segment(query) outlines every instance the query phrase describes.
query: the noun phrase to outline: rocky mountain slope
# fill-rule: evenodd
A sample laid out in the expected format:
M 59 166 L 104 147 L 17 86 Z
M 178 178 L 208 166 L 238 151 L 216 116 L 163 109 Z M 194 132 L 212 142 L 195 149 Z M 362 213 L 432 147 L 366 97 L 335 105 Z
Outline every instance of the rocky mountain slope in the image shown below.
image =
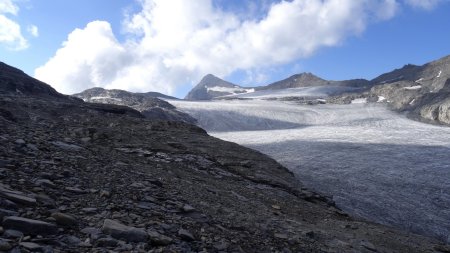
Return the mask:
M 412 117 L 424 121 L 443 124 L 450 124 L 449 88 L 450 70 L 450 55 L 438 60 L 419 66 L 408 64 L 401 68 L 379 76 L 371 81 L 371 88 L 365 91 L 347 94 L 331 98 L 329 102 L 348 103 L 356 98 L 364 98 L 371 102 L 386 102 L 395 110 L 408 113 Z
M 88 103 L 58 94 L 49 86 L 39 82 L 10 67 L 0 69 L 0 181 L 0 251 L 13 252 L 377 252 L 450 252 L 450 248 L 431 239 L 402 232 L 379 225 L 352 219 L 333 206 L 326 198 L 305 189 L 289 171 L 270 158 L 258 152 L 208 136 L 205 131 L 195 126 L 181 122 L 152 120 L 144 117 L 140 112 L 124 106 Z
M 121 90 L 113 89 L 115 90 L 108 90 L 101 88 L 92 88 L 72 96 L 82 99 L 87 102 L 95 103 L 110 104 L 122 105 L 130 107 L 142 113 L 146 117 L 150 119 L 166 120 L 175 121 L 179 121 L 191 123 L 195 123 L 195 119 L 191 117 L 187 114 L 179 111 L 171 104 L 159 98 L 172 99 L 176 99 L 176 98 L 154 92 L 142 93 L 133 93 Z
M 208 74 L 189 92 L 185 98 L 187 100 L 209 100 L 217 97 L 223 96 L 251 92 L 255 90 L 251 88 L 245 88 L 223 80 L 213 75 Z
M 267 98 L 270 91 L 279 94 L 281 90 L 291 89 L 297 95 L 290 95 L 287 91 L 285 97 L 276 96 L 278 100 L 285 100 L 298 101 L 305 104 L 317 104 L 317 96 L 311 96 L 312 100 L 298 95 L 303 92 L 295 92 L 294 88 L 313 87 L 348 87 L 351 91 L 344 89 L 337 89 L 331 97 L 326 99 L 328 103 L 350 103 L 356 99 L 366 102 L 382 102 L 387 103 L 395 110 L 408 113 L 411 117 L 423 121 L 450 125 L 450 111 L 448 93 L 448 81 L 450 77 L 450 55 L 437 60 L 420 66 L 408 64 L 403 67 L 381 75 L 371 80 L 359 79 L 340 81 L 333 81 L 325 80 L 310 73 L 297 74 L 283 80 L 264 86 L 256 87 L 252 90 L 235 85 L 209 75 L 202 80 L 187 96 L 190 100 L 207 100 L 223 96 L 229 96 L 224 98 L 233 99 L 245 97 L 260 96 L 262 91 Z M 232 88 L 240 91 L 231 92 L 213 93 L 207 84 L 222 83 L 228 89 Z M 244 97 L 238 93 L 248 93 Z M 326 97 L 320 97 L 320 103 Z
M 259 87 L 258 90 L 268 90 L 283 89 L 304 87 L 327 86 L 336 86 L 359 87 L 366 87 L 370 82 L 364 79 L 360 79 L 340 81 L 333 81 L 325 80 L 310 73 L 300 73 L 302 74 L 297 74 L 283 80 L 275 82 L 266 86 Z

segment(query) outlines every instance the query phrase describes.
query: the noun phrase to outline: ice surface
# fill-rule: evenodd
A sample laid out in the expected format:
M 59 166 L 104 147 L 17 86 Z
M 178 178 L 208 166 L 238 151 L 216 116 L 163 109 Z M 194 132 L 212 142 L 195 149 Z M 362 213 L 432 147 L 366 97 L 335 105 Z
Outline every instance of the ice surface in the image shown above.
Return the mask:
M 231 97 L 242 98 L 265 99 L 269 98 L 292 97 L 326 97 L 330 95 L 356 90 L 357 88 L 350 87 L 336 86 L 319 86 L 315 87 L 305 87 L 284 89 L 272 90 L 264 90 L 235 95 L 227 96 L 223 96 L 228 98 Z
M 227 101 L 197 102 L 173 101 L 174 105 L 198 119 L 199 124 L 215 137 L 234 142 L 256 149 L 274 158 L 294 172 L 306 186 L 322 193 L 333 196 L 338 206 L 355 216 L 398 227 L 411 231 L 447 240 L 450 233 L 450 128 L 426 124 L 410 120 L 403 116 L 390 111 L 382 104 L 319 105 L 311 106 L 275 101 L 248 100 L 244 101 Z

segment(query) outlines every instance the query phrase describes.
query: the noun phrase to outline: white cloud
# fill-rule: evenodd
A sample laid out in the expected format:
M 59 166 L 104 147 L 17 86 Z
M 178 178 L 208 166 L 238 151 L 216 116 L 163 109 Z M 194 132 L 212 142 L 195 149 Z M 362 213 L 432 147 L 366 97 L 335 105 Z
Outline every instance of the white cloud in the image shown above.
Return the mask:
M 11 15 L 16 16 L 19 11 L 19 7 L 11 0 L 0 0 L 0 45 L 5 47 L 10 50 L 22 50 L 28 48 L 29 44 L 22 34 L 20 25 L 5 15 Z
M 444 2 L 444 0 L 405 0 L 406 4 L 410 5 L 416 8 L 420 8 L 428 10 L 430 10 L 436 7 L 439 3 Z
M 22 36 L 21 31 L 20 25 L 3 15 L 0 15 L 0 45 L 2 45 L 11 50 L 22 50 L 27 48 L 28 47 L 28 43 L 24 37 Z
M 38 37 L 39 35 L 39 31 L 37 26 L 33 25 L 30 25 L 27 27 L 27 31 L 34 37 Z
M 180 86 L 189 82 L 196 83 L 204 74 L 211 73 L 224 77 L 239 69 L 252 73 L 263 68 L 268 68 L 310 56 L 323 47 L 337 46 L 350 36 L 361 34 L 369 23 L 389 19 L 395 15 L 399 7 L 398 0 L 303 0 L 279 1 L 271 4 L 265 15 L 253 19 L 219 9 L 211 0 L 139 0 L 142 8 L 138 13 L 129 14 L 123 22 L 128 40 L 122 44 L 117 41 L 108 22 L 93 21 L 83 29 L 78 29 L 71 33 L 67 40 L 52 58 L 44 65 L 35 70 L 35 77 L 53 85 L 58 91 L 68 94 L 81 91 L 94 86 L 125 89 L 135 91 L 158 91 L 171 94 Z
M 4 13 L 15 15 L 17 15 L 19 8 L 12 2 L 14 1 L 8 0 L 1 0 L 0 3 L 0 14 L 6 14 Z

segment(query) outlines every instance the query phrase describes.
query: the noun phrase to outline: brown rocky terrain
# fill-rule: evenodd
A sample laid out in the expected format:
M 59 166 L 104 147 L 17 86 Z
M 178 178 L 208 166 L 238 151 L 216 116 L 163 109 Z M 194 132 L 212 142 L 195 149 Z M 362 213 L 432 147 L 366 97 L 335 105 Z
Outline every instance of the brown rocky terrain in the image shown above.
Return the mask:
M 91 104 L 59 94 L 50 87 L 27 76 L 14 68 L 2 64 L 0 75 L 0 252 L 19 252 L 450 252 L 450 248 L 434 240 L 349 217 L 333 206 L 329 199 L 305 189 L 294 175 L 270 158 L 258 152 L 208 136 L 204 130 L 188 123 L 148 119 L 134 109 L 117 105 Z

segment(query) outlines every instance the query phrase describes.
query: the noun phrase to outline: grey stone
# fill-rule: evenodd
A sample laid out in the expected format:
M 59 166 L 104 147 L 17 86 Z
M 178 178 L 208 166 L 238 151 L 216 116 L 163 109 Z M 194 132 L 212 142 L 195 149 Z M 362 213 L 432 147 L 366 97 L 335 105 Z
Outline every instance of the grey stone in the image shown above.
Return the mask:
M 36 199 L 33 198 L 25 195 L 24 193 L 18 191 L 14 191 L 9 189 L 4 188 L 0 186 L 0 196 L 4 196 L 3 197 L 12 201 L 16 203 L 28 206 L 35 206 L 36 204 Z
M 118 241 L 116 239 L 109 237 L 105 237 L 107 238 L 102 238 L 98 239 L 95 243 L 97 247 L 116 247 L 118 245 Z
M 54 145 L 64 150 L 71 151 L 77 151 L 82 149 L 82 147 L 72 144 L 65 143 L 60 141 L 53 141 L 55 142 L 50 142 Z
M 377 250 L 373 244 L 369 242 L 365 241 L 363 241 L 359 244 L 363 247 L 371 251 L 377 252 Z
M 57 186 L 51 181 L 52 180 L 47 179 L 39 179 L 35 181 L 35 184 L 39 186 L 46 187 L 48 187 L 53 188 Z
M 54 225 L 46 222 L 14 216 L 6 217 L 3 221 L 3 226 L 7 229 L 12 229 L 21 231 L 25 234 L 36 235 L 45 235 L 56 234 L 58 231 L 57 227 Z
M 195 208 L 187 204 L 185 204 L 182 208 L 183 211 L 186 212 L 191 212 L 195 211 Z
M 58 212 L 51 214 L 52 219 L 53 218 L 54 218 L 57 224 L 65 226 L 76 226 L 78 223 L 77 219 L 74 217 L 70 215 Z
M 96 213 L 98 209 L 96 208 L 84 208 L 81 210 L 85 213 L 89 214 Z
M 17 216 L 18 214 L 17 212 L 9 210 L 4 209 L 0 209 L 0 220 L 3 220 L 4 217 L 9 216 Z
M 66 187 L 65 190 L 73 193 L 79 194 L 83 194 L 88 193 L 88 191 L 80 189 L 81 188 L 73 187 Z
M 11 249 L 12 248 L 11 244 L 7 241 L 2 239 L 0 239 L 0 251 L 7 251 Z
M 26 142 L 22 139 L 18 139 L 14 142 L 19 145 L 24 145 Z
M 103 233 L 111 235 L 114 238 L 127 241 L 128 242 L 144 242 L 146 241 L 148 236 L 144 229 L 137 228 L 129 226 L 127 226 L 113 220 L 107 219 L 105 219 L 104 223 L 101 229 Z
M 41 251 L 42 250 L 42 246 L 38 244 L 31 242 L 21 242 L 19 245 L 24 248 L 28 250 L 35 251 L 33 252 L 37 251 Z
M 180 229 L 178 232 L 178 236 L 183 240 L 188 241 L 194 241 L 195 239 L 195 238 L 189 231 L 184 229 Z
M 17 230 L 9 229 L 5 231 L 4 230 L 3 237 L 10 239 L 15 239 L 23 237 L 24 235 L 23 233 Z
M 158 246 L 164 246 L 168 245 L 172 243 L 173 239 L 167 236 L 161 234 L 155 231 L 148 231 L 149 238 L 153 245 Z

